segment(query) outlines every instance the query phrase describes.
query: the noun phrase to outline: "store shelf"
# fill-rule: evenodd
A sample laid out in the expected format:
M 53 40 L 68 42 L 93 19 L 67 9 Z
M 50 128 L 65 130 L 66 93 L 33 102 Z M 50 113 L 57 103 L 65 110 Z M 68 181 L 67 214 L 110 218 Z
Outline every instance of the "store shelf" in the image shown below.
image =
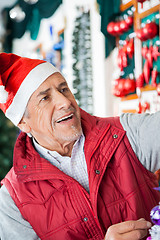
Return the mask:
M 132 6 L 133 6 L 133 0 L 129 1 L 129 2 L 125 4 L 121 4 L 120 7 L 120 11 L 122 11 L 122 12 L 126 10 Z
M 157 5 L 141 13 L 139 13 L 138 12 L 137 17 L 140 19 L 144 18 L 151 14 L 160 10 L 160 5 Z
M 128 95 L 126 96 L 121 98 L 121 101 L 125 101 L 137 99 L 138 98 L 137 94 L 130 94 L 132 95 Z M 141 87 L 141 92 L 150 91 L 155 91 L 156 89 L 157 88 L 150 85 L 147 85 L 145 86 L 142 88 Z

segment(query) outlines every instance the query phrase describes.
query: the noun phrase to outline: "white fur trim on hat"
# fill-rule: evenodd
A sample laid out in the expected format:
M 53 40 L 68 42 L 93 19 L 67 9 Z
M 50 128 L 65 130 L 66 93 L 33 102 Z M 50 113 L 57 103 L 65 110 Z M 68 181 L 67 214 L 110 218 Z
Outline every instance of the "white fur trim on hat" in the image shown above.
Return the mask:
M 6 111 L 6 117 L 8 118 L 17 126 L 20 121 L 22 118 L 26 108 L 28 102 L 31 96 L 36 89 L 51 75 L 56 72 L 59 72 L 59 70 L 57 69 L 51 64 L 47 62 L 45 62 L 38 65 L 29 72 L 29 73 L 23 81 L 16 94 L 13 100 L 13 101 Z
M 6 91 L 4 86 L 2 85 L 0 85 L 0 103 L 6 103 L 8 96 L 8 92 Z

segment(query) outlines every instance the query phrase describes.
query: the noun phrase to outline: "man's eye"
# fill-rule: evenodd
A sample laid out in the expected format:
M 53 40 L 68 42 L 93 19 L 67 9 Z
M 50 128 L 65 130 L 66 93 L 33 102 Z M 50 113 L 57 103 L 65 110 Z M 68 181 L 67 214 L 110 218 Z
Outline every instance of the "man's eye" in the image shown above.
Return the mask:
M 63 93 L 68 91 L 69 89 L 67 87 L 62 89 L 61 88 L 60 92 Z
M 46 96 L 44 97 L 39 101 L 42 102 L 48 100 L 48 98 L 50 97 Z

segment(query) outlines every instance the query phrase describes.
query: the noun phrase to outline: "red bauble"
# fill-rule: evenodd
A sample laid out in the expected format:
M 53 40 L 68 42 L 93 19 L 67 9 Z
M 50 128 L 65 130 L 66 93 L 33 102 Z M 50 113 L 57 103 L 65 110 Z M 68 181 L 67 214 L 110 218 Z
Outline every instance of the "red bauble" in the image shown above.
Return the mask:
M 125 20 L 121 20 L 123 21 L 120 21 L 120 30 L 123 32 L 125 32 L 129 30 L 129 26 Z
M 154 22 L 149 22 L 151 23 L 147 23 L 143 29 L 143 32 L 146 38 L 147 39 L 151 39 L 155 37 L 158 33 L 158 25 Z
M 107 25 L 107 29 L 108 33 L 114 36 L 115 35 L 114 28 L 115 22 L 111 22 Z
M 126 94 L 128 94 L 134 92 L 135 92 L 136 87 L 136 83 L 134 79 L 127 78 L 126 80 L 125 78 L 124 87 Z
M 125 21 L 128 25 L 130 28 L 133 24 L 133 16 L 128 16 L 125 20 Z
M 139 29 L 135 31 L 136 35 L 136 37 L 140 39 L 142 41 L 146 41 L 147 39 L 143 31 L 143 29 Z
M 139 76 L 136 80 L 136 87 L 138 88 L 142 88 L 144 85 L 144 73 L 142 72 L 143 73 L 139 75 Z
M 120 35 L 124 32 L 121 30 L 120 23 L 120 22 L 115 22 L 114 27 L 114 31 L 116 36 Z

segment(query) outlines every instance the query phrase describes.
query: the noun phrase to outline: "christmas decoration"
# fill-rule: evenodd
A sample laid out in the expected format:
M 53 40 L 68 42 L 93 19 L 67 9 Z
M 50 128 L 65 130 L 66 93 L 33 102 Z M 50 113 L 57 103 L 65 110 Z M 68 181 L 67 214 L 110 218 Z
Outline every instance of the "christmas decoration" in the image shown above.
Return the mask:
M 153 20 L 152 22 L 146 23 L 144 27 L 136 30 L 135 33 L 136 33 L 136 37 L 140 39 L 141 41 L 145 41 L 149 39 L 153 39 L 158 33 L 158 26 Z
M 123 19 L 122 20 L 112 21 L 107 25 L 107 32 L 112 35 L 114 36 L 118 36 L 123 34 L 129 30 L 133 24 L 133 16 L 128 15 L 124 15 Z
M 89 113 L 93 113 L 93 107 L 92 86 L 92 71 L 91 50 L 91 41 L 90 20 L 90 13 L 91 12 L 87 11 L 82 10 L 84 9 L 78 8 L 78 15 L 75 20 L 75 27 L 73 33 L 72 40 L 73 48 L 72 46 L 73 66 L 73 77 L 74 75 L 73 84 L 73 92 L 76 99 L 80 107 L 89 112 Z
M 142 72 L 136 80 L 136 87 L 138 88 L 142 88 L 144 85 L 144 73 Z
M 125 78 L 127 79 L 121 78 L 117 78 L 119 79 L 114 80 L 113 85 L 112 94 L 117 97 L 123 97 L 131 93 L 135 92 L 136 88 L 136 83 L 134 79 L 130 78 Z
M 35 4 L 39 1 L 37 0 L 24 0 L 25 2 L 32 5 L 33 4 Z
M 126 39 L 124 42 L 123 48 L 121 45 L 119 48 L 117 60 L 118 67 L 119 67 L 122 72 L 124 68 L 128 66 L 128 61 L 127 56 L 131 59 L 133 58 L 134 50 L 134 42 L 133 38 L 131 39 Z
M 10 10 L 9 14 L 11 19 L 16 22 L 21 22 L 25 19 L 26 15 L 25 13 L 19 5 L 17 5 L 12 9 Z
M 154 224 L 149 231 L 149 232 L 151 236 L 150 236 L 145 240 L 159 240 L 160 238 L 160 202 L 159 205 L 155 206 L 150 212 L 150 216 L 151 220 L 153 223 Z M 155 188 L 155 190 L 159 190 L 160 192 L 160 187 L 156 187 L 158 188 Z
M 4 115 L 2 111 L 0 109 L 0 136 L 1 134 L 0 141 L 0 179 L 1 181 L 10 169 L 12 167 L 13 151 L 14 144 L 18 134 L 17 129 Z
M 144 113 L 148 110 L 150 109 L 150 105 L 149 102 L 146 101 L 143 105 L 140 100 L 139 98 L 139 101 L 138 106 L 137 113 L 141 114 L 139 113 Z
M 0 94 L 0 108 L 9 119 L 17 126 L 21 119 L 23 115 L 27 105 L 29 99 L 32 94 L 40 85 L 44 80 L 52 74 L 58 71 L 53 65 L 49 63 L 42 60 L 25 58 L 11 53 L 9 54 L 4 53 L 0 53 L 0 63 L 1 61 L 0 70 L 0 75 L 1 79 L 0 84 L 1 90 L 0 88 L 0 93 L 2 93 L 2 97 Z M 30 84 L 30 81 L 33 77 L 34 83 Z
M 153 67 L 155 68 L 152 70 L 151 78 L 151 82 L 152 86 L 156 87 L 157 86 L 157 82 L 156 82 L 158 74 L 157 67 Z

